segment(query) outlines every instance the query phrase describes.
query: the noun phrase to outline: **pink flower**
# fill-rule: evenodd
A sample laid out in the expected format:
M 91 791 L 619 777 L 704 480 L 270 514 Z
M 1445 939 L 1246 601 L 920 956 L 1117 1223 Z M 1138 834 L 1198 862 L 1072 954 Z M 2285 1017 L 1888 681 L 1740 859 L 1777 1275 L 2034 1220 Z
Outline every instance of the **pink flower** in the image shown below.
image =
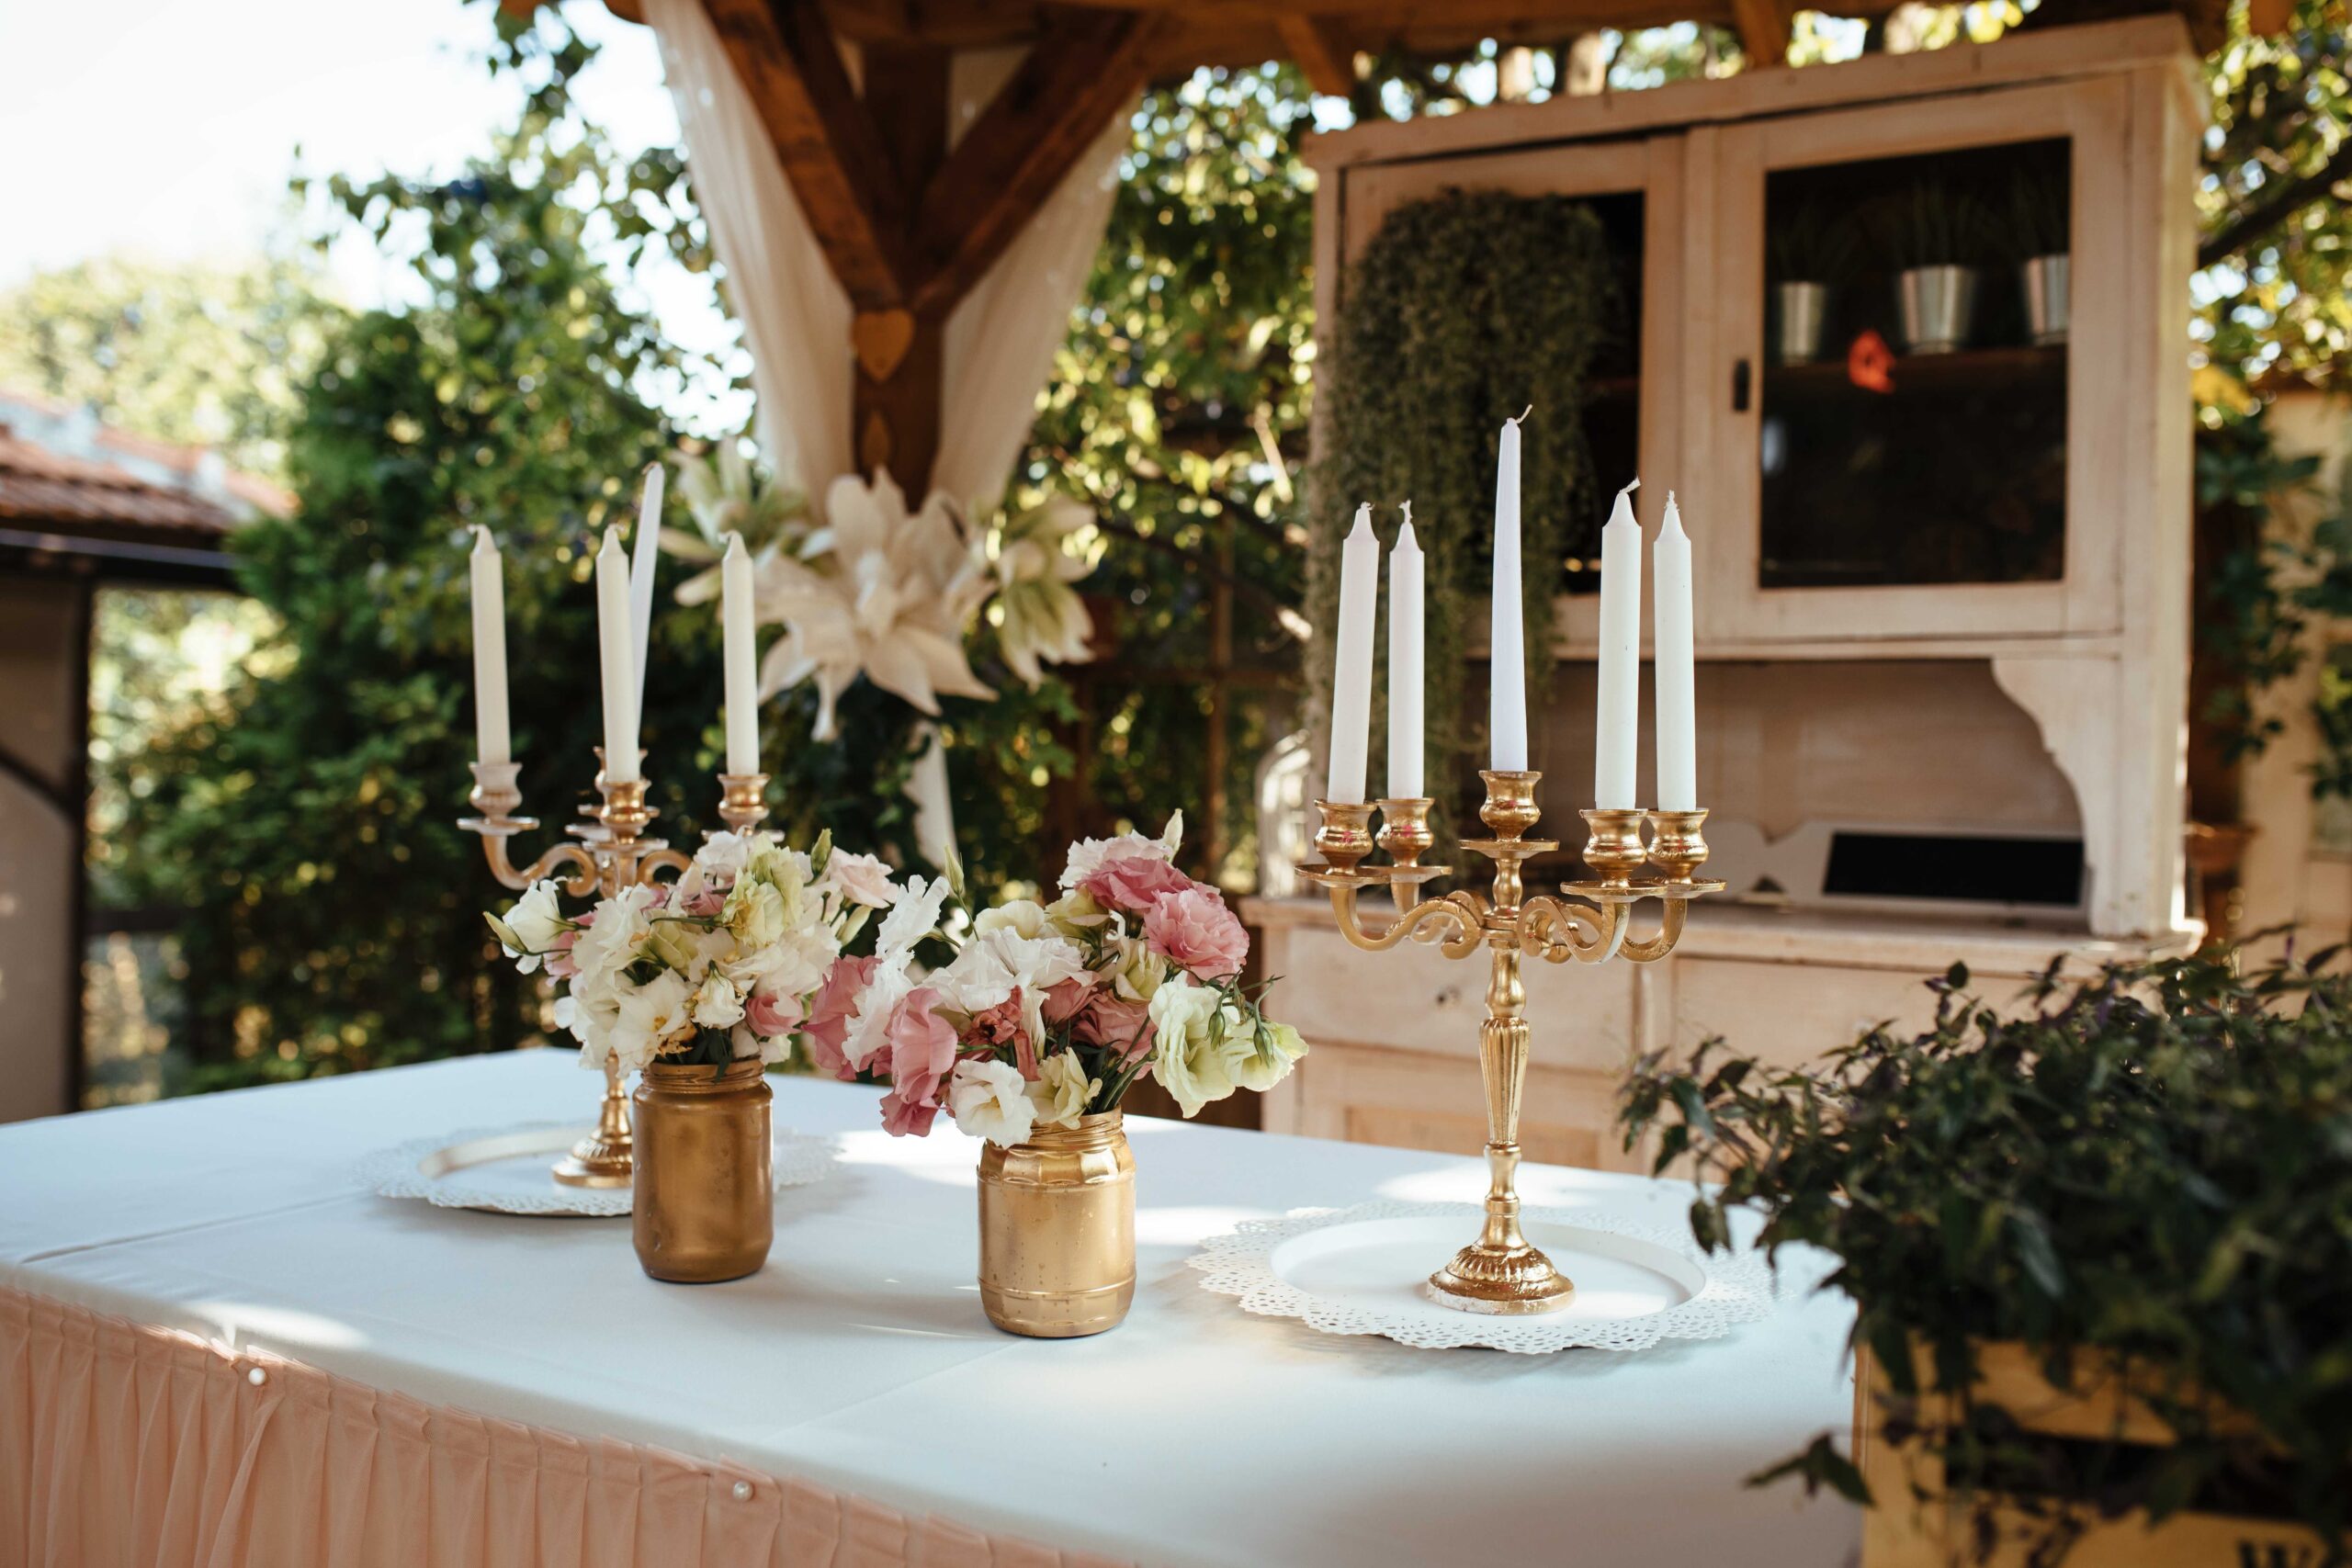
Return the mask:
M 883 1100 L 884 1126 L 894 1135 L 926 1134 L 937 1111 L 942 1087 L 956 1063 L 958 1042 L 954 1029 L 934 1011 L 940 997 L 927 986 L 911 991 L 895 1006 L 884 1027 L 893 1086 Z
M 877 956 L 836 958 L 814 998 L 803 1032 L 808 1041 L 812 1063 L 844 1081 L 853 1081 L 857 1075 L 845 1059 L 842 1048 L 857 1002 L 879 964 Z
M 707 884 L 683 902 L 682 912 L 691 916 L 704 918 L 717 917 L 723 909 L 728 895 L 727 888 Z
M 1162 897 L 1194 886 L 1191 880 L 1164 859 L 1140 854 L 1128 854 L 1107 860 L 1080 885 L 1102 908 L 1141 912 L 1149 908 Z
M 578 939 L 578 930 L 566 930 L 557 936 L 553 948 L 546 956 L 544 962 L 545 972 L 550 979 L 564 980 L 575 978 L 579 971 L 571 952 Z M 588 921 L 589 916 L 582 916 L 579 923 L 584 926 Z
M 1021 991 L 1017 987 L 1005 1000 L 974 1016 L 963 1037 L 966 1043 L 981 1045 L 991 1050 L 1010 1043 L 1014 1049 L 1015 1062 L 1023 1078 L 1035 1082 L 1038 1077 L 1038 1066 L 1035 1043 L 1024 1031 Z
M 1121 1052 L 1123 1062 L 1130 1062 L 1150 1051 L 1155 1032 L 1148 1016 L 1148 1004 L 1121 998 L 1107 990 L 1094 994 L 1076 1020 L 1072 1037 L 1080 1043 Z
M 1216 889 L 1194 884 L 1184 890 L 1162 897 L 1144 913 L 1144 935 L 1150 949 L 1204 980 L 1223 979 L 1238 974 L 1249 953 L 1248 932 Z
M 1095 982 L 1091 978 L 1060 980 L 1048 987 L 1041 1004 L 1043 1018 L 1048 1025 L 1057 1027 L 1069 1021 L 1084 1009 L 1095 992 Z
M 801 1008 L 797 998 L 755 989 L 745 1000 L 745 1021 L 755 1034 L 770 1039 L 779 1038 L 789 1033 L 801 1021 Z
M 889 908 L 894 891 L 888 866 L 874 856 L 836 850 L 831 853 L 820 885 L 820 889 L 838 893 L 846 901 L 876 908 Z

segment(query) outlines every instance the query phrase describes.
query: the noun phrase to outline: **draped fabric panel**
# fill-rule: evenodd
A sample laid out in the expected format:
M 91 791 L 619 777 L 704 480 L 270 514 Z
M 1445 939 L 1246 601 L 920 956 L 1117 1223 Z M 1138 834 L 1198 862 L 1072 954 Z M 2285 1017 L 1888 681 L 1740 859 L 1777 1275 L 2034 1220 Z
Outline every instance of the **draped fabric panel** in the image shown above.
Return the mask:
M 993 1536 L 937 1517 L 919 1517 L 814 1484 L 610 1439 L 584 1438 L 424 1404 L 279 1359 L 232 1352 L 192 1337 L 0 1287 L 0 1562 L 34 1568 L 1114 1568 L 1107 1560 Z

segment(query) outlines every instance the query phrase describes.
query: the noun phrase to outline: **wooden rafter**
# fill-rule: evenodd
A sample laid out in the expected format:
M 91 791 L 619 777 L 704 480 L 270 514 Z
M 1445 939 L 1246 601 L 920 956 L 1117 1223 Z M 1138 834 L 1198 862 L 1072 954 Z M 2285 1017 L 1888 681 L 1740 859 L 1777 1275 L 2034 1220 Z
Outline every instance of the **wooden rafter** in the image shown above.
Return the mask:
M 1281 17 L 1276 26 L 1290 56 L 1301 69 L 1316 93 L 1345 97 L 1355 86 L 1354 49 L 1343 24 L 1330 17 L 1299 15 Z
M 1103 12 L 1059 20 L 1043 36 L 926 186 L 917 209 L 913 252 L 921 280 L 910 292 L 917 313 L 944 308 L 963 297 L 1019 232 L 1112 118 L 1128 106 L 1146 83 L 1163 23 L 1156 17 Z
M 885 310 L 902 305 L 908 293 L 904 248 L 905 204 L 887 151 L 847 74 L 829 26 L 815 0 L 703 0 L 775 146 L 786 174 L 833 272 L 860 310 Z
M 1730 0 L 1735 21 L 1743 49 L 1752 65 L 1775 66 L 1784 62 L 1798 6 L 1792 0 Z

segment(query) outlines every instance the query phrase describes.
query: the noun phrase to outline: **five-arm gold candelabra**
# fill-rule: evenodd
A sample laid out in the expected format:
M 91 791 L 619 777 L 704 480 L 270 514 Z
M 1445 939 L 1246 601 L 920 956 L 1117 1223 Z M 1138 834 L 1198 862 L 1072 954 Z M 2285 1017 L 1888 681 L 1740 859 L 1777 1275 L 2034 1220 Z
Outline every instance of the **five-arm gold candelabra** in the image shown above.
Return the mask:
M 604 749 L 596 748 L 600 767 L 594 782 L 603 804 L 579 807 L 582 819 L 567 829 L 577 841 L 555 843 L 527 866 L 517 868 L 511 860 L 507 840 L 539 826 L 537 818 L 515 815 L 521 805 L 518 763 L 471 764 L 476 783 L 468 798 L 479 815 L 460 819 L 458 827 L 480 835 L 492 873 L 503 886 L 519 892 L 543 880 L 556 877 L 562 891 L 577 898 L 608 898 L 630 885 L 652 885 L 663 870 L 674 874 L 687 868 L 689 858 L 644 832 L 657 812 L 645 803 L 645 780 L 611 781 L 603 771 Z M 568 1185 L 596 1188 L 627 1187 L 633 1179 L 633 1140 L 626 1094 L 617 1063 L 608 1055 L 598 1125 L 553 1167 L 554 1179 Z M 749 831 L 766 817 L 764 773 L 722 774 L 719 816 L 734 832 Z
M 1541 815 L 1534 799 L 1540 773 L 1485 771 L 1487 798 L 1478 815 L 1497 837 L 1464 840 L 1463 847 L 1495 862 L 1491 897 L 1463 889 L 1423 902 L 1419 886 L 1450 870 L 1419 863 L 1431 843 L 1430 797 L 1383 799 L 1378 843 L 1394 863 L 1363 866 L 1375 842 L 1369 829 L 1374 805 L 1317 801 L 1322 822 L 1315 841 L 1323 863 L 1300 867 L 1303 875 L 1326 887 L 1345 940 L 1366 951 L 1384 952 L 1408 940 L 1437 943 L 1448 958 L 1465 958 L 1484 944 L 1491 953 L 1487 1019 L 1481 1025 L 1480 1062 L 1487 1108 L 1489 1183 L 1482 1235 L 1429 1279 L 1425 1293 L 1442 1304 L 1486 1314 L 1520 1314 L 1550 1311 L 1569 1302 L 1575 1286 L 1522 1233 L 1514 1179 L 1521 1156 L 1517 1139 L 1530 1040 L 1521 965 L 1523 954 L 1552 962 L 1657 961 L 1672 950 L 1680 935 L 1690 900 L 1725 885 L 1693 878 L 1709 852 L 1701 832 L 1706 811 L 1584 810 L 1590 834 L 1583 858 L 1600 879 L 1565 884 L 1566 899 L 1523 894 L 1523 863 L 1559 848 L 1555 841 L 1527 838 Z M 1367 931 L 1357 911 L 1357 892 L 1369 885 L 1390 887 L 1399 912 L 1385 928 Z M 1661 930 L 1646 941 L 1629 937 L 1633 904 L 1653 897 L 1664 904 Z M 1660 874 L 1636 879 L 1633 874 L 1646 863 Z M 1644 821 L 1654 829 L 1645 845 Z

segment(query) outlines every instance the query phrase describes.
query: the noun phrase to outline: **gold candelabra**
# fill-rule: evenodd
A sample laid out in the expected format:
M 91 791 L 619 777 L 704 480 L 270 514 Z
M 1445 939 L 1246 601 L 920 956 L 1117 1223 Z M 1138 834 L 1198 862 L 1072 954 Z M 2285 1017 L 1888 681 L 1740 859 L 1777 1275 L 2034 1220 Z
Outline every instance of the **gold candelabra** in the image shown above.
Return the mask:
M 1437 944 L 1448 958 L 1465 958 L 1483 945 L 1490 951 L 1490 976 L 1479 1055 L 1487 1110 L 1489 1186 L 1481 1235 L 1430 1278 L 1424 1292 L 1441 1304 L 1489 1314 L 1526 1314 L 1557 1309 L 1571 1300 L 1575 1285 L 1522 1234 L 1515 1177 L 1521 1156 L 1517 1137 L 1530 1042 L 1521 957 L 1598 964 L 1620 955 L 1641 964 L 1663 958 L 1678 942 L 1690 899 L 1725 885 L 1693 878 L 1709 853 L 1702 833 L 1705 810 L 1590 809 L 1581 812 L 1590 830 L 1583 859 L 1600 878 L 1564 884 L 1563 897 L 1523 895 L 1523 863 L 1559 848 L 1556 841 L 1526 837 L 1540 818 L 1535 794 L 1541 773 L 1483 771 L 1487 795 L 1478 815 L 1496 836 L 1462 844 L 1495 863 L 1490 896 L 1463 889 L 1424 902 L 1419 886 L 1451 869 L 1421 865 L 1419 858 L 1431 847 L 1430 797 L 1383 799 L 1377 843 L 1392 863 L 1363 865 L 1374 846 L 1371 804 L 1317 801 L 1322 823 L 1314 841 L 1323 862 L 1298 869 L 1328 891 L 1343 937 L 1359 949 L 1382 953 L 1408 940 Z M 1357 893 L 1370 885 L 1390 887 L 1398 913 L 1384 929 L 1368 931 L 1358 913 Z M 1663 901 L 1661 930 L 1645 941 L 1630 938 L 1632 905 L 1651 897 Z M 1636 879 L 1633 874 L 1646 863 L 1659 874 Z M 1642 831 L 1645 820 L 1654 829 L 1645 845 Z
M 595 749 L 600 766 L 594 781 L 603 803 L 580 807 L 581 820 L 567 828 L 575 841 L 554 843 L 526 867 L 514 865 L 507 840 L 539 826 L 537 818 L 520 816 L 519 763 L 471 764 L 475 784 L 468 797 L 478 815 L 459 819 L 458 827 L 480 836 L 491 872 L 502 886 L 517 892 L 551 877 L 574 898 L 609 898 L 628 886 L 653 885 L 660 872 L 684 872 L 690 858 L 644 831 L 658 812 L 645 803 L 645 780 L 610 781 L 604 771 L 605 749 Z M 634 1173 L 633 1141 L 628 1100 L 617 1062 L 608 1055 L 597 1125 L 554 1165 L 552 1174 L 560 1183 L 594 1189 L 630 1185 Z M 720 817 L 734 832 L 749 831 L 768 815 L 764 798 L 766 773 L 720 774 Z

